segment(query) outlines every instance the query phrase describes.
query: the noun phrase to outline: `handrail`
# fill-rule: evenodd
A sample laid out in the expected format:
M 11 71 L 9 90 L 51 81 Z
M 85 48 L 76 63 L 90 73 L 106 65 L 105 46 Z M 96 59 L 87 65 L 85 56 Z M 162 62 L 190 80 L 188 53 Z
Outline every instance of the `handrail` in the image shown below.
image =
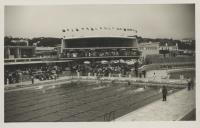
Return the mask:
M 52 57 L 50 58 L 18 58 L 8 59 L 4 59 L 4 62 L 8 63 L 11 62 L 25 62 L 36 61 L 40 61 L 53 60 L 57 59 L 57 57 Z
M 156 66 L 158 68 L 162 68 L 159 66 L 168 66 L 181 65 L 194 64 L 196 63 L 194 62 L 179 62 L 173 63 L 167 62 L 169 63 L 156 63 L 152 64 L 144 65 L 139 68 L 139 70 L 144 70 L 142 69 L 148 70 L 148 68 L 151 68 Z

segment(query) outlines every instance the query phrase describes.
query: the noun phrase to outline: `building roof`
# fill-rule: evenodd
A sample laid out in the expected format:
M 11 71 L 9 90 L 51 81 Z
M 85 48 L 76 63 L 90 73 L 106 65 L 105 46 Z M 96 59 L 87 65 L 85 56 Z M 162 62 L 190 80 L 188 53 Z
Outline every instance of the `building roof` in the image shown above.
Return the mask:
M 80 37 L 73 37 L 63 38 L 67 40 L 68 39 L 84 39 L 97 38 L 113 38 L 126 39 L 136 39 L 136 35 L 127 37 L 123 36 L 94 36 Z

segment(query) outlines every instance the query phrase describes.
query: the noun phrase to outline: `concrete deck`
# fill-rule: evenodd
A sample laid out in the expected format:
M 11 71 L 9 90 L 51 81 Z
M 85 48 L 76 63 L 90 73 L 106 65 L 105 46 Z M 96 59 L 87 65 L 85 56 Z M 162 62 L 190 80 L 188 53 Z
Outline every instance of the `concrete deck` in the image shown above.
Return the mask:
M 189 91 L 186 89 L 184 89 L 167 97 L 167 101 L 165 102 L 161 101 L 163 100 L 156 101 L 143 107 L 136 110 L 121 117 L 114 120 L 115 121 L 173 121 L 180 120 L 184 117 L 189 113 L 195 109 L 195 89 Z

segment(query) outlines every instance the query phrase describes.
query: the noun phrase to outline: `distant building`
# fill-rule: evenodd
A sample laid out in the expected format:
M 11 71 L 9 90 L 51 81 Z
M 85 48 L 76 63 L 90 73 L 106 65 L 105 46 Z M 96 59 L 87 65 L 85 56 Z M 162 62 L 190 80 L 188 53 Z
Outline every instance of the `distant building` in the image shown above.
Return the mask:
M 33 46 L 5 46 L 4 49 L 4 58 L 7 59 L 22 58 L 30 58 L 34 56 L 35 54 L 35 47 Z
M 176 45 L 168 45 L 168 43 L 165 43 L 165 45 L 160 45 L 159 48 L 159 53 L 164 55 L 165 57 L 165 55 L 174 56 L 174 57 L 178 54 L 179 50 L 177 42 Z
M 186 44 L 191 45 L 191 43 L 194 41 L 191 39 L 182 39 L 181 42 Z
M 158 55 L 159 53 L 159 42 L 150 42 L 148 43 L 140 43 L 139 46 L 139 50 L 141 51 L 142 55 L 140 55 L 144 58 L 146 58 L 147 55 Z
M 159 46 L 159 50 L 165 50 L 174 51 L 178 51 L 178 44 L 174 45 L 168 45 L 168 43 L 165 43 L 165 45 L 161 45 Z
M 24 46 L 28 46 L 28 42 L 29 43 L 27 39 L 14 39 L 12 40 L 11 41 L 11 42 L 17 45 Z

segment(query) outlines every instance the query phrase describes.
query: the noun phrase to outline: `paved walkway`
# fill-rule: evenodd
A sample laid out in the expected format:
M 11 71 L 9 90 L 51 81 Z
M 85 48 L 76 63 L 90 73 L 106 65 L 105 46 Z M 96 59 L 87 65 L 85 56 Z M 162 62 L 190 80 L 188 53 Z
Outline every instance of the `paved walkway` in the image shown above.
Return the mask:
M 115 121 L 170 121 L 179 120 L 181 119 L 195 108 L 195 90 L 188 91 L 187 89 L 184 89 L 167 97 L 167 102 L 164 102 L 160 100 L 158 101 L 156 101 L 148 105 L 138 109 L 137 110 L 130 113 L 128 113 L 128 114 L 116 119 Z

